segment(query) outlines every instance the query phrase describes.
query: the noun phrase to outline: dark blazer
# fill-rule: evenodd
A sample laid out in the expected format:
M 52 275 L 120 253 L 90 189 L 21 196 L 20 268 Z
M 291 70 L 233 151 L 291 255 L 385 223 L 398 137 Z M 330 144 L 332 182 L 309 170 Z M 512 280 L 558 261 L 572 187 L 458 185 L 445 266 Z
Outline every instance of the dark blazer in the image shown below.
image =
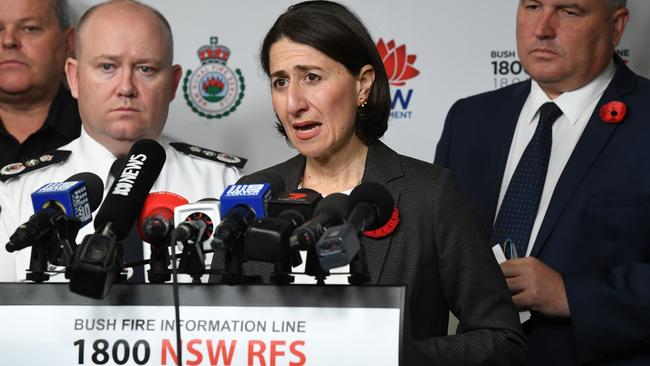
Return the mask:
M 363 237 L 362 242 L 366 250 L 372 284 L 407 284 L 405 333 L 406 347 L 403 365 L 509 365 L 522 363 L 525 351 L 523 336 L 515 310 L 497 264 L 486 245 L 485 233 L 461 197 L 454 179 L 449 171 L 418 160 L 399 155 L 378 140 L 369 146 L 363 181 L 382 183 L 392 194 L 400 215 L 399 226 L 390 236 L 378 239 Z M 288 190 L 298 186 L 305 167 L 305 157 L 298 155 L 290 160 L 265 170 L 283 176 Z M 461 320 L 457 336 L 446 337 L 449 309 Z M 411 335 L 415 342 L 408 341 Z
M 558 181 L 531 254 L 563 275 L 572 319 L 548 319 L 536 313 L 524 326 L 529 344 L 528 365 L 570 365 L 588 361 L 609 365 L 650 365 L 650 81 L 635 74 L 616 56 L 616 74 L 599 102 Z M 436 153 L 435 163 L 453 170 L 458 178 L 460 189 L 487 229 L 492 227 L 503 174 L 518 116 L 530 90 L 530 80 L 498 90 L 460 100 L 450 109 Z M 623 101 L 629 110 L 620 124 L 605 124 L 599 116 L 600 107 L 611 101 Z

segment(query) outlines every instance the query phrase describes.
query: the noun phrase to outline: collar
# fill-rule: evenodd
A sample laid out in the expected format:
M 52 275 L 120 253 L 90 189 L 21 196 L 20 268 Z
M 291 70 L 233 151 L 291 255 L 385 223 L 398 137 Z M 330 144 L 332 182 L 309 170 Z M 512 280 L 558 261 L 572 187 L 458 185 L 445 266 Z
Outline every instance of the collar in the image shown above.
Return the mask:
M 605 69 L 593 80 L 581 88 L 571 91 L 563 93 L 553 100 L 549 98 L 536 81 L 532 80 L 530 93 L 525 103 L 524 114 L 524 120 L 530 124 L 536 121 L 535 117 L 538 113 L 539 108 L 546 102 L 553 101 L 562 110 L 563 114 L 572 125 L 575 125 L 580 118 L 585 112 L 589 106 L 599 99 L 607 87 L 610 83 L 616 72 L 616 68 L 613 58 Z
M 72 143 L 78 143 L 77 154 L 83 154 L 78 161 L 79 161 L 78 171 L 87 171 L 96 172 L 107 186 L 110 176 L 110 168 L 116 157 L 105 147 L 91 137 L 86 131 L 85 126 L 82 127 L 80 137 Z
M 68 88 L 62 83 L 48 110 L 48 114 L 43 124 L 34 134 L 48 129 L 52 129 L 60 135 L 67 138 L 68 141 L 73 140 L 79 136 L 80 127 L 81 123 L 79 114 L 77 101 L 72 96 Z M 0 134 L 11 136 L 1 122 L 0 124 Z

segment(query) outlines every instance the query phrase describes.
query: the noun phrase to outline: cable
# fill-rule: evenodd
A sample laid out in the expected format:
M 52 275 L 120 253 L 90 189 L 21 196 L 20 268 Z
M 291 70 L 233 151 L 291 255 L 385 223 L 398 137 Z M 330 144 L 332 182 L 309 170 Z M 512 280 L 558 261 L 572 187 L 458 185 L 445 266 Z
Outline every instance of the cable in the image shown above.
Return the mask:
M 170 242 L 172 245 L 172 275 L 173 297 L 173 302 L 175 317 L 176 342 L 178 361 L 178 365 L 183 366 L 182 357 L 181 330 L 180 317 L 179 292 L 177 274 L 176 259 L 176 231 L 173 229 L 170 238 Z

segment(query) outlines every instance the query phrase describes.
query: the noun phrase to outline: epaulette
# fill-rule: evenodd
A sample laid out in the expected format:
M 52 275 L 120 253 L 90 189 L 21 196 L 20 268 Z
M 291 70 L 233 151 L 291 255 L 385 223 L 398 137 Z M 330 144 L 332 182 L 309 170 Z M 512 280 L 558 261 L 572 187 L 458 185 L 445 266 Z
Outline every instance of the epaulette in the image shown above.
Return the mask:
M 0 181 L 5 182 L 10 179 L 16 178 L 30 172 L 38 170 L 48 166 L 66 161 L 72 153 L 66 150 L 55 150 L 43 154 L 37 157 L 31 158 L 21 162 L 12 163 L 5 166 L 0 169 Z
M 189 155 L 195 156 L 213 161 L 218 162 L 241 169 L 245 166 L 247 159 L 230 154 L 216 151 L 180 142 L 169 143 L 173 148 L 182 153 Z

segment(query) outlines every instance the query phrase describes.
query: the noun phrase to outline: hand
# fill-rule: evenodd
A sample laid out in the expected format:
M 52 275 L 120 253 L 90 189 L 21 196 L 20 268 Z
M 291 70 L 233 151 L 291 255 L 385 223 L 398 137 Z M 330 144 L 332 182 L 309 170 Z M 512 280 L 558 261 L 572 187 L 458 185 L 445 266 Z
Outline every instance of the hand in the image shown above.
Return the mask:
M 560 274 L 534 257 L 528 257 L 524 258 L 514 259 L 501 263 L 501 269 L 506 279 L 507 284 L 512 294 L 513 302 L 520 308 L 529 309 L 549 316 L 562 317 L 570 317 L 570 312 L 566 292 L 563 280 Z

